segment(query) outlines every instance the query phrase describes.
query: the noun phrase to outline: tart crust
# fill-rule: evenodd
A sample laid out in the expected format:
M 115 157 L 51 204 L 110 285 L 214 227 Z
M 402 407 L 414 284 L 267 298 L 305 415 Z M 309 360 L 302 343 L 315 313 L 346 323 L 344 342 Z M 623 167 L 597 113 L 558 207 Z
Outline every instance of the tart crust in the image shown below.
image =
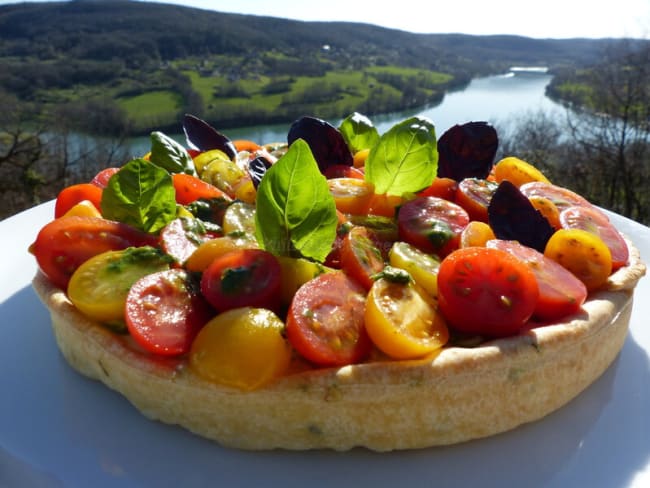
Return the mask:
M 52 285 L 39 271 L 33 281 L 34 289 L 51 313 L 53 331 L 60 351 L 71 366 L 82 374 L 99 381 L 123 395 L 146 417 L 185 428 L 228 447 L 257 450 L 279 448 L 297 450 L 324 448 L 346 450 L 359 446 L 378 451 L 419 448 L 457 443 L 496 434 L 539 419 L 563 406 L 596 380 L 617 357 L 626 339 L 633 301 L 634 288 L 646 269 L 637 249 L 628 241 L 631 262 L 611 276 L 605 290 L 591 294 L 580 312 L 561 323 L 533 328 L 517 336 L 490 341 L 474 348 L 446 347 L 434 356 L 414 361 L 377 361 L 338 368 L 298 371 L 258 390 L 245 392 L 211 383 L 192 373 L 181 360 L 169 360 L 151 356 L 137 349 L 126 336 L 117 335 L 79 313 L 61 290 Z

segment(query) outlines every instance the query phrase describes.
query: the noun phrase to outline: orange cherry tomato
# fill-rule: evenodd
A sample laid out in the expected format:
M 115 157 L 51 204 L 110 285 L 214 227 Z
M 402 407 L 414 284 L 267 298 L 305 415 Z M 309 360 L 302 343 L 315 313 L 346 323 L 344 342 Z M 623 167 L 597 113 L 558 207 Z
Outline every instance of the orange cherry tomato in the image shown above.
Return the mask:
M 397 208 L 404 202 L 404 198 L 396 195 L 378 194 L 375 193 L 371 199 L 367 211 L 368 214 L 393 218 L 396 214 Z
M 458 187 L 458 182 L 452 178 L 444 177 L 436 177 L 428 188 L 418 193 L 418 196 L 435 196 L 453 202 L 455 199 L 456 192 Z
M 333 178 L 327 180 L 330 192 L 334 199 L 337 210 L 346 214 L 365 214 L 369 204 L 374 194 L 374 185 L 362 179 L 354 178 Z
M 96 185 L 91 183 L 81 183 L 65 187 L 58 195 L 55 204 L 55 218 L 61 217 L 69 211 L 73 207 L 82 201 L 90 201 L 101 214 L 101 202 L 103 189 Z
M 186 205 L 200 199 L 222 198 L 230 200 L 229 196 L 221 190 L 214 186 L 192 175 L 181 173 L 177 173 L 172 175 L 173 184 L 176 192 L 176 202 L 182 205 Z

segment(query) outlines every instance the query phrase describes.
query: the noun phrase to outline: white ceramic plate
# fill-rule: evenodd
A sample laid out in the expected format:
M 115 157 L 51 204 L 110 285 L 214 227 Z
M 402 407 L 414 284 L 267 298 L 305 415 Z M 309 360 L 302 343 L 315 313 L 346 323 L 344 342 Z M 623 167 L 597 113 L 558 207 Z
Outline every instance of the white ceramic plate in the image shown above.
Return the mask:
M 650 324 L 650 281 L 646 277 L 638 284 L 630 334 L 620 356 L 601 378 L 570 404 L 540 421 L 498 436 L 449 447 L 380 454 L 360 449 L 344 453 L 321 451 L 299 452 L 249 452 L 229 450 L 177 428 L 146 420 L 122 397 L 98 383 L 84 378 L 68 367 L 55 346 L 48 314 L 29 285 L 36 270 L 34 259 L 26 250 L 38 231 L 53 215 L 52 201 L 0 222 L 0 483 L 2 487 L 204 486 L 361 487 L 407 486 L 556 487 L 579 486 L 600 487 L 650 487 Z M 617 227 L 632 238 L 647 262 L 650 255 L 650 229 L 612 214 Z

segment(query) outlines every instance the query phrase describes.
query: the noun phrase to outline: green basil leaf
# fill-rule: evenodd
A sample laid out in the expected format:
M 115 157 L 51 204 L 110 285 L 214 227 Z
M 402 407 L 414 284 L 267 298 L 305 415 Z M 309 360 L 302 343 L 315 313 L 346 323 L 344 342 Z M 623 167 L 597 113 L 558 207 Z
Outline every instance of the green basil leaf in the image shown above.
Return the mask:
M 149 233 L 155 233 L 176 217 L 176 210 L 175 191 L 170 173 L 144 159 L 135 159 L 124 165 L 116 174 L 112 176 L 103 192 L 101 203 L 102 215 L 108 219 L 123 222 Z
M 370 120 L 364 115 L 355 112 L 341 122 L 339 129 L 350 150 L 354 154 L 363 149 L 369 149 L 375 146 L 379 140 L 379 133 Z
M 257 240 L 261 247 L 276 255 L 283 256 L 303 257 L 323 262 L 329 253 L 336 236 L 337 216 L 335 204 L 325 177 L 321 173 L 308 145 L 303 139 L 297 139 L 280 159 L 267 170 L 257 189 L 256 210 L 255 219 Z
M 150 161 L 172 173 L 184 173 L 196 175 L 195 167 L 192 159 L 184 147 L 171 138 L 160 132 L 151 132 L 151 150 Z
M 371 150 L 366 161 L 365 170 L 366 180 L 374 184 L 376 194 L 402 195 L 422 190 L 431 184 L 437 172 L 438 155 L 435 129 L 432 123 L 426 119 L 419 117 L 412 117 L 397 124 L 382 136 L 379 141 Z

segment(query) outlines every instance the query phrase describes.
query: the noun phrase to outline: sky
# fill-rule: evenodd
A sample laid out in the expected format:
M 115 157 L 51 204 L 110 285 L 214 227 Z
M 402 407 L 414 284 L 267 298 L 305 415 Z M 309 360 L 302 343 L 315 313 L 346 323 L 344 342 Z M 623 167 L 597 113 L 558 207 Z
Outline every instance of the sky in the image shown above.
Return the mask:
M 298 1 L 280 0 L 246 0 L 228 1 L 198 0 L 182 1 L 164 0 L 168 3 L 184 4 L 206 9 L 307 20 L 329 20 L 356 21 L 421 33 L 512 34 L 538 38 L 603 37 L 637 37 L 650 39 L 650 0 L 541 0 L 534 2 L 523 0 L 454 0 L 446 1 L 418 0 L 381 2 L 377 0 L 366 2 L 358 0 Z
M 453 0 L 445 1 L 419 0 L 380 2 L 381 1 L 341 0 L 312 1 L 306 0 L 186 0 L 156 0 L 162 3 L 171 3 L 211 10 L 278 17 L 310 21 L 347 21 L 367 23 L 419 33 L 459 33 L 480 35 L 499 34 L 511 34 L 537 38 L 567 38 L 580 37 L 595 38 L 612 37 L 616 38 L 627 37 L 650 39 L 650 0 L 540 0 L 533 2 L 522 0 Z M 0 4 L 18 3 L 16 0 L 6 1 L 0 0 Z

